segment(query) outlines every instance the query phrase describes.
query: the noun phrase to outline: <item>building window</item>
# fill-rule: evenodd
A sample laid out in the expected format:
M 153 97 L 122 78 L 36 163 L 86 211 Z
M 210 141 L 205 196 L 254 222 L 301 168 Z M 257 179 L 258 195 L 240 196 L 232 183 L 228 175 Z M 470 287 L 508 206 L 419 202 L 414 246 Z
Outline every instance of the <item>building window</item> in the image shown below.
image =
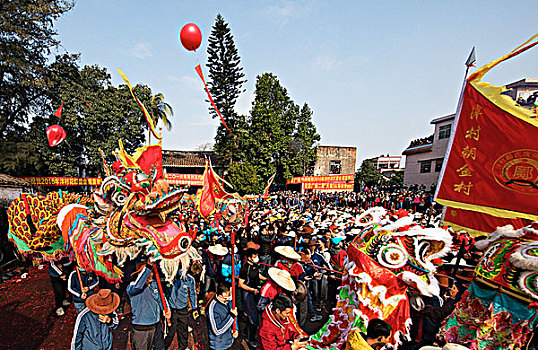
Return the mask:
M 430 173 L 431 171 L 431 160 L 427 160 L 429 161 L 421 161 L 420 164 L 420 173 Z
M 329 170 L 330 174 L 341 174 L 341 161 L 339 160 L 331 160 L 329 166 Z
M 449 138 L 451 133 L 451 124 L 447 124 L 449 125 L 444 125 L 439 127 L 439 132 L 438 139 L 440 139 Z
M 442 168 L 443 163 L 443 159 L 437 159 L 435 162 L 435 172 L 440 172 Z

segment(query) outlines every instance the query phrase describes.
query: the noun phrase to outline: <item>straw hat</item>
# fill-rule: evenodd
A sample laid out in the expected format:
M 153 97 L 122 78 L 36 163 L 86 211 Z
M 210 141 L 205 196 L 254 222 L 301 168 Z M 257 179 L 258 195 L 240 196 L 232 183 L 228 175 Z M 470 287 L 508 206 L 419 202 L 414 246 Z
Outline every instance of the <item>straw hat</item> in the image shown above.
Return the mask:
M 226 256 L 224 255 L 228 254 L 228 248 L 225 247 L 220 244 L 216 244 L 218 245 L 210 246 L 208 249 L 209 252 L 215 255 L 220 256 Z
M 276 283 L 281 287 L 287 290 L 292 292 L 296 290 L 296 286 L 294 282 L 291 277 L 290 273 L 288 271 L 280 269 L 274 267 L 270 267 L 268 271 L 269 277 Z
M 118 294 L 114 293 L 109 289 L 100 289 L 97 293 L 90 296 L 86 299 L 86 306 L 93 312 L 100 315 L 106 315 L 111 313 L 116 310 L 120 302 L 120 298 Z
M 277 253 L 289 259 L 299 261 L 301 260 L 301 256 L 290 246 L 278 246 L 273 250 Z

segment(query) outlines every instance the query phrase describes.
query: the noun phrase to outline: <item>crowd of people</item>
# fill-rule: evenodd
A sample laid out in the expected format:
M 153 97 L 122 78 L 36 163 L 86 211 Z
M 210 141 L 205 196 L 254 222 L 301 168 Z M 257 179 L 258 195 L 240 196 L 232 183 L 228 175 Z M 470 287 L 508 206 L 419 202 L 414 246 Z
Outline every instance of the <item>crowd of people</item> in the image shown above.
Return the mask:
M 366 189 L 359 193 L 307 193 L 279 192 L 268 200 L 260 199 L 251 201 L 247 217 L 241 225 L 233 227 L 226 224 L 218 214 L 208 220 L 201 219 L 194 205 L 184 205 L 178 216 L 188 230 L 197 233 L 192 245 L 202 259 L 192 260 L 188 271 L 180 271 L 171 283 L 159 279 L 157 263 L 139 258 L 124 265 L 124 279 L 112 283 L 65 260 L 51 263 L 49 272 L 56 299 L 56 314 L 62 316 L 66 307 L 73 303 L 77 313 L 72 342 L 72 349 L 112 349 L 112 331 L 122 317 L 131 317 L 130 340 L 132 349 L 169 349 L 177 336 L 178 349 L 189 349 L 189 333 L 197 349 L 228 349 L 242 346 L 252 349 L 300 349 L 306 346 L 310 336 L 304 331 L 306 324 L 311 332 L 320 328 L 336 303 L 336 295 L 346 259 L 346 247 L 353 238 L 348 233 L 353 227 L 348 218 L 357 216 L 369 207 L 384 206 L 391 211 L 402 208 L 423 213 L 417 216 L 424 226 L 435 225 L 437 212 L 431 201 L 431 193 L 423 189 L 396 191 L 390 188 Z M 455 283 L 446 286 L 445 302 L 441 305 L 437 299 L 410 295 L 413 316 L 421 326 L 412 328 L 412 340 L 403 345 L 403 349 L 418 349 L 422 346 L 436 342 L 434 328 L 450 312 L 459 293 Z M 381 349 L 390 335 L 390 326 L 380 319 L 369 323 L 367 334 L 351 334 L 370 346 L 363 349 Z M 234 229 L 235 243 L 229 240 Z M 419 198 L 419 205 L 414 208 L 415 198 Z

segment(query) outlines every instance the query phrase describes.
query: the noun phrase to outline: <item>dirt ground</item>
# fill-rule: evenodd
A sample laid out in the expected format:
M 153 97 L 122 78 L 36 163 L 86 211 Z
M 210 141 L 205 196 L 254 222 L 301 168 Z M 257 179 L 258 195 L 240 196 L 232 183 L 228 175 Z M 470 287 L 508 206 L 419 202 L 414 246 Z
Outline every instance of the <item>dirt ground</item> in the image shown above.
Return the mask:
M 0 284 L 0 349 L 13 350 L 32 350 L 69 349 L 76 315 L 73 304 L 68 307 L 64 316 L 58 318 L 54 311 L 54 297 L 48 274 L 48 265 L 40 270 L 35 267 L 30 267 L 28 271 L 28 278 L 15 277 Z M 131 349 L 128 340 L 128 331 L 130 327 L 130 319 L 127 317 L 122 319 L 117 329 L 114 330 L 114 349 Z M 328 316 L 327 310 L 323 310 L 324 320 L 314 323 L 305 323 L 305 331 L 311 334 L 321 327 Z M 170 349 L 178 349 L 175 340 Z

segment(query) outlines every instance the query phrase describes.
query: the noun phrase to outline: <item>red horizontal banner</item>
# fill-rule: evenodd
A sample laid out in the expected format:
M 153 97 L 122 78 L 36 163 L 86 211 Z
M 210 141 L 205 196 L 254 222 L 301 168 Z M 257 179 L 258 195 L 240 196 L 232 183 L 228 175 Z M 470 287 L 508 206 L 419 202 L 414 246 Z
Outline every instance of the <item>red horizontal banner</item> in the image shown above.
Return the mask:
M 311 176 L 295 177 L 286 180 L 286 184 L 313 183 L 320 183 L 343 182 L 354 182 L 354 174 L 346 174 L 344 175 L 338 175 L 316 176 Z
M 90 178 L 68 177 L 21 177 L 21 179 L 30 183 L 36 186 L 81 186 L 85 185 L 94 186 L 99 186 L 103 180 L 100 178 Z
M 203 186 L 203 175 L 201 174 L 180 174 L 168 173 L 164 175 L 166 176 L 165 177 L 170 184 L 173 185 L 184 185 L 199 186 Z
M 353 190 L 354 188 L 354 184 L 352 183 L 330 183 L 326 182 L 320 183 L 322 182 L 318 183 L 304 183 L 304 189 L 307 190 Z

